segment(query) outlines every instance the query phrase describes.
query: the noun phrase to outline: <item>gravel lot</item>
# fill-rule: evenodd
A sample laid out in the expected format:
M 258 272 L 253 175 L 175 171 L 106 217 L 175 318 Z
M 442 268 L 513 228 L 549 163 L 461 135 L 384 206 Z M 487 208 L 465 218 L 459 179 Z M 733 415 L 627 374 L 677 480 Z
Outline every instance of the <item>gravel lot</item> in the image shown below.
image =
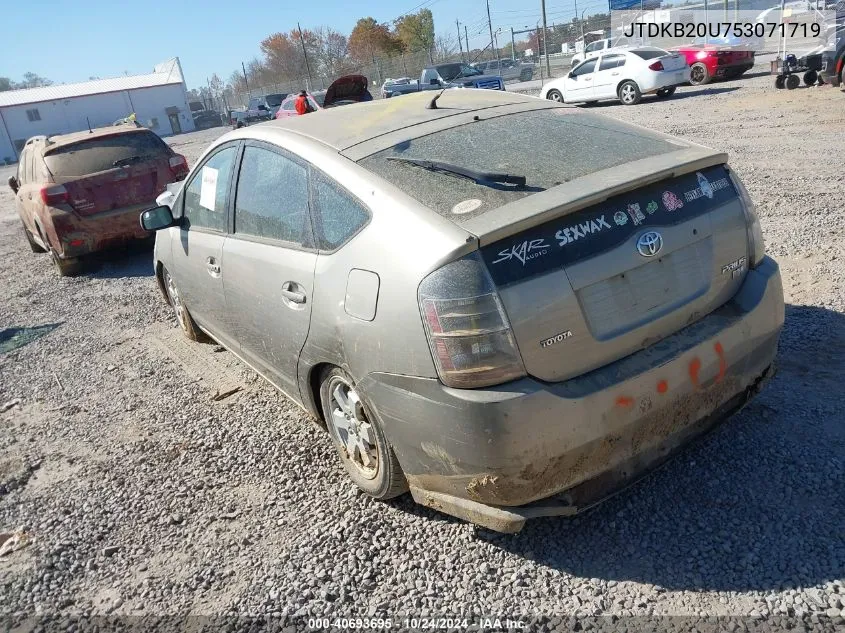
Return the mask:
M 99 270 L 75 279 L 58 279 L 46 257 L 28 252 L 8 188 L 0 190 L 0 329 L 55 325 L 55 330 L 0 357 L 0 404 L 21 400 L 0 415 L 0 532 L 24 528 L 29 545 L 0 558 L 0 615 L 68 614 L 393 615 L 399 614 L 549 616 L 599 615 L 796 616 L 830 627 L 844 624 L 845 579 L 845 210 L 842 205 L 845 94 L 829 86 L 778 92 L 761 72 L 735 81 L 679 90 L 674 99 L 631 107 L 601 105 L 592 110 L 727 150 L 759 208 L 769 251 L 781 263 L 788 306 L 777 377 L 753 404 L 659 472 L 579 518 L 536 520 L 515 536 L 496 535 L 415 505 L 408 496 L 382 504 L 359 494 L 342 471 L 329 440 L 299 410 L 219 347 L 185 342 L 151 275 L 149 250 L 104 258 Z M 192 162 L 222 128 L 169 139 Z M 243 390 L 218 402 L 211 397 L 235 387 Z M 0 167 L 3 183 L 13 170 Z

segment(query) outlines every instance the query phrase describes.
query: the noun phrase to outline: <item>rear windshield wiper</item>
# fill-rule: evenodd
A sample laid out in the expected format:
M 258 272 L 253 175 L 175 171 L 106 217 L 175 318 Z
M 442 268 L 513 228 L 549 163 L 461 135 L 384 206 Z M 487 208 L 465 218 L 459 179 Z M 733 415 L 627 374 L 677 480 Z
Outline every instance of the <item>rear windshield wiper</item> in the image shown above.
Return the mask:
M 401 162 L 417 166 L 430 171 L 438 171 L 455 175 L 471 180 L 480 185 L 501 184 L 510 184 L 519 187 L 525 187 L 527 181 L 525 176 L 479 172 L 467 168 L 438 161 L 397 157 L 387 157 L 387 160 Z
M 136 156 L 132 156 L 123 158 L 116 160 L 112 163 L 113 167 L 127 166 L 128 165 L 139 162 L 144 159 L 149 158 L 146 156 L 134 155 Z

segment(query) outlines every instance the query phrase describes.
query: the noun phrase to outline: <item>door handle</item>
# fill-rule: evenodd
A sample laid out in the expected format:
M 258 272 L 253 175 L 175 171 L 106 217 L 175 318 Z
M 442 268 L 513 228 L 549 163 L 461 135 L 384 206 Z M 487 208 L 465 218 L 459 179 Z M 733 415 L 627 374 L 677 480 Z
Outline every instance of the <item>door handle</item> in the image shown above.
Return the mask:
M 206 258 L 206 263 L 207 269 L 211 275 L 219 275 L 221 271 L 221 267 L 217 264 L 214 257 L 210 256 Z
M 617 72 L 612 72 L 614 73 L 610 73 L 614 76 L 617 76 L 621 73 Z
M 282 286 L 281 293 L 284 298 L 293 303 L 298 304 L 304 304 L 306 301 L 306 294 L 295 289 L 300 287 L 298 283 L 287 281 Z

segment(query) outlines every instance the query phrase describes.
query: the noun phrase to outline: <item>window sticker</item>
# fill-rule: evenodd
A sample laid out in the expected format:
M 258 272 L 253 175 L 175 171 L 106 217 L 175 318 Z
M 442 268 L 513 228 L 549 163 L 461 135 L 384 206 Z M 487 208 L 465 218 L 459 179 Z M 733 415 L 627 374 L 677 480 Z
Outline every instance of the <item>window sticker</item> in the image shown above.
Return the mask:
M 218 176 L 218 169 L 205 166 L 202 171 L 202 177 L 200 199 L 200 205 L 205 208 L 211 211 L 215 211 L 215 205 Z

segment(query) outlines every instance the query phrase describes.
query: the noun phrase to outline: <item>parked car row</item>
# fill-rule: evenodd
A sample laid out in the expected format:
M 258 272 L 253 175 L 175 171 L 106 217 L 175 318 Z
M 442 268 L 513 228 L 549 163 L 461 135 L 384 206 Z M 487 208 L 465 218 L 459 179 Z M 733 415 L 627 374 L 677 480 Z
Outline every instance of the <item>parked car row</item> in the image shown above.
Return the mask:
M 126 127 L 28 141 L 17 176 L 10 181 L 32 250 L 49 250 L 63 275 L 77 256 L 113 242 L 156 234 L 152 265 L 156 281 L 185 337 L 218 342 L 302 408 L 328 433 L 351 480 L 372 498 L 388 499 L 409 491 L 418 503 L 502 532 L 517 532 L 531 517 L 577 514 L 642 475 L 745 405 L 771 377 L 785 309 L 778 265 L 766 255 L 759 221 L 747 192 L 721 152 L 554 102 L 562 99 L 543 100 L 498 90 L 443 90 L 434 108 L 430 92 L 339 108 L 333 106 L 366 99 L 366 80 L 350 79 L 328 89 L 315 113 L 230 131 L 213 142 L 191 169 L 150 130 Z M 601 98 L 602 72 L 637 84 L 637 94 L 671 89 L 689 75 L 682 56 L 635 49 L 586 61 L 595 69 L 566 79 L 591 83 L 586 100 Z M 485 151 L 493 138 L 507 153 Z

